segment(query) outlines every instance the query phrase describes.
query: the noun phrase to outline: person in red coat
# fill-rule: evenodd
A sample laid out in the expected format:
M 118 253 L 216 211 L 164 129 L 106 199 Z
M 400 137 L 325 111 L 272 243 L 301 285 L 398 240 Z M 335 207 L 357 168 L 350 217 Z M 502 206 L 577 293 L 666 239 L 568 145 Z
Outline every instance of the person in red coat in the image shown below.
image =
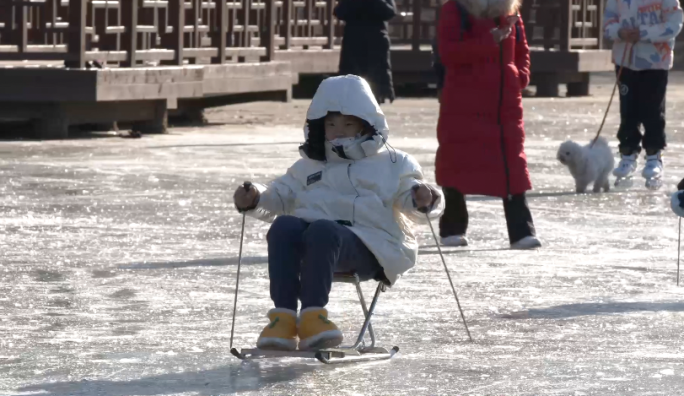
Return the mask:
M 519 0 L 449 0 L 442 6 L 438 28 L 438 54 L 445 71 L 437 133 L 439 144 L 436 159 L 436 182 L 443 187 L 446 203 L 446 209 L 440 221 L 440 232 L 443 244 L 453 246 L 465 246 L 468 221 L 465 195 L 473 194 L 502 197 L 511 247 L 525 249 L 541 247 L 541 243 L 536 237 L 531 214 L 527 204 L 525 193 L 531 186 L 524 148 L 524 132 L 522 98 L 522 90 L 528 85 L 530 77 L 530 57 L 522 20 L 518 16 Z

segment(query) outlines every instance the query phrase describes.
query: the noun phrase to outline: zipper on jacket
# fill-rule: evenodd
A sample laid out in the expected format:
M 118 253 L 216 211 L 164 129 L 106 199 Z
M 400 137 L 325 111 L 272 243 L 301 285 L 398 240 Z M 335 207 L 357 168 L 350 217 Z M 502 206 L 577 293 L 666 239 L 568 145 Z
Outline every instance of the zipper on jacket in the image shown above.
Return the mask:
M 499 102 L 497 120 L 500 132 L 500 143 L 506 180 L 507 199 L 510 201 L 512 197 L 510 187 L 510 177 L 507 159 L 505 143 L 504 128 L 502 121 L 503 100 L 504 94 L 504 90 L 505 72 L 503 56 L 504 54 L 503 40 L 499 43 L 500 49 L 500 71 L 501 69 L 500 79 Z
M 350 171 L 352 164 L 350 163 L 347 168 L 347 173 L 349 181 L 356 193 L 356 197 L 354 197 L 354 199 L 352 203 L 352 215 L 351 224 L 352 226 L 355 222 L 355 202 L 359 195 L 358 191 L 355 186 L 352 180 Z

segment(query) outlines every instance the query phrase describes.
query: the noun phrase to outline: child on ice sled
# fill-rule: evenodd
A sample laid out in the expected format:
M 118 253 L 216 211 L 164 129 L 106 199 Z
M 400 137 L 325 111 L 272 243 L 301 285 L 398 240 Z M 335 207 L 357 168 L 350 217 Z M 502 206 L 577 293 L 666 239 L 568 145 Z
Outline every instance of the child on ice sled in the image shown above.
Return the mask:
M 326 79 L 319 87 L 308 110 L 305 131 L 305 142 L 300 148 L 301 159 L 294 163 L 285 174 L 267 186 L 255 184 L 248 190 L 243 187 L 237 189 L 234 196 L 236 208 L 260 219 L 273 222 L 267 235 L 270 292 L 275 308 L 268 312 L 269 323 L 263 330 L 257 342 L 259 349 L 295 350 L 299 339 L 299 350 L 312 350 L 338 346 L 343 341 L 342 333 L 329 318 L 326 309 L 334 272 L 355 272 L 363 280 L 375 279 L 391 285 L 405 272 L 416 264 L 418 245 L 412 234 L 408 219 L 419 221 L 440 215 L 442 198 L 438 190 L 422 181 L 423 174 L 417 161 L 407 154 L 387 147 L 388 125 L 367 82 L 359 77 L 348 75 Z M 298 299 L 302 307 L 297 318 Z
M 643 146 L 646 152 L 646 163 L 641 175 L 648 180 L 662 178 L 663 170 L 662 151 L 666 146 L 665 121 L 665 100 L 668 81 L 668 71 L 673 67 L 673 51 L 676 37 L 682 29 L 683 13 L 678 0 L 608 0 L 604 16 L 604 37 L 615 41 L 613 48 L 613 60 L 617 68 L 624 67 L 620 76 L 620 107 L 621 121 L 618 134 L 621 161 L 612 173 L 619 179 L 630 177 L 637 169 L 637 158 Z M 645 127 L 643 137 L 640 131 L 641 124 Z

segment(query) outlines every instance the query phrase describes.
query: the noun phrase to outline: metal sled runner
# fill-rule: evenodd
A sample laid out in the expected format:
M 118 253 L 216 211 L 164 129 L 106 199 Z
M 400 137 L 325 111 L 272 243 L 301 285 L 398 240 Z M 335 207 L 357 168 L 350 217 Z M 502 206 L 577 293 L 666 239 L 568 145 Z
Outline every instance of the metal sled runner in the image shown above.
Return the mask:
M 245 349 L 239 350 L 233 347 L 230 352 L 236 357 L 242 360 L 288 357 L 307 358 L 315 358 L 325 364 L 379 360 L 391 359 L 400 349 L 395 346 L 389 350 L 375 346 L 376 338 L 371 322 L 371 318 L 381 293 L 386 291 L 386 286 L 383 282 L 379 282 L 369 309 L 367 306 L 362 292 L 360 279 L 356 274 L 336 273 L 333 282 L 354 284 L 356 288 L 365 318 L 363 325 L 354 344 L 353 345 L 315 351 L 285 351 L 254 349 Z M 370 344 L 366 345 L 365 336 L 367 332 L 370 339 Z

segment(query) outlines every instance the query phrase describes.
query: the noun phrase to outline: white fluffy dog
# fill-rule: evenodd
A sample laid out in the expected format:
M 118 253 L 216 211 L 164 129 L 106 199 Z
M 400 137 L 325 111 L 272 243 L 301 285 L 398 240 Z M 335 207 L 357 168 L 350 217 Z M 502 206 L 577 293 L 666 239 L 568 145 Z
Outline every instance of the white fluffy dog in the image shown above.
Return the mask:
M 569 168 L 571 174 L 575 180 L 576 188 L 576 192 L 580 193 L 584 193 L 589 184 L 593 182 L 593 192 L 600 192 L 602 188 L 606 192 L 610 190 L 609 176 L 614 166 L 614 158 L 606 140 L 600 136 L 593 146 L 590 144 L 582 146 L 572 141 L 567 141 L 561 144 L 557 154 L 557 158 L 561 163 Z

